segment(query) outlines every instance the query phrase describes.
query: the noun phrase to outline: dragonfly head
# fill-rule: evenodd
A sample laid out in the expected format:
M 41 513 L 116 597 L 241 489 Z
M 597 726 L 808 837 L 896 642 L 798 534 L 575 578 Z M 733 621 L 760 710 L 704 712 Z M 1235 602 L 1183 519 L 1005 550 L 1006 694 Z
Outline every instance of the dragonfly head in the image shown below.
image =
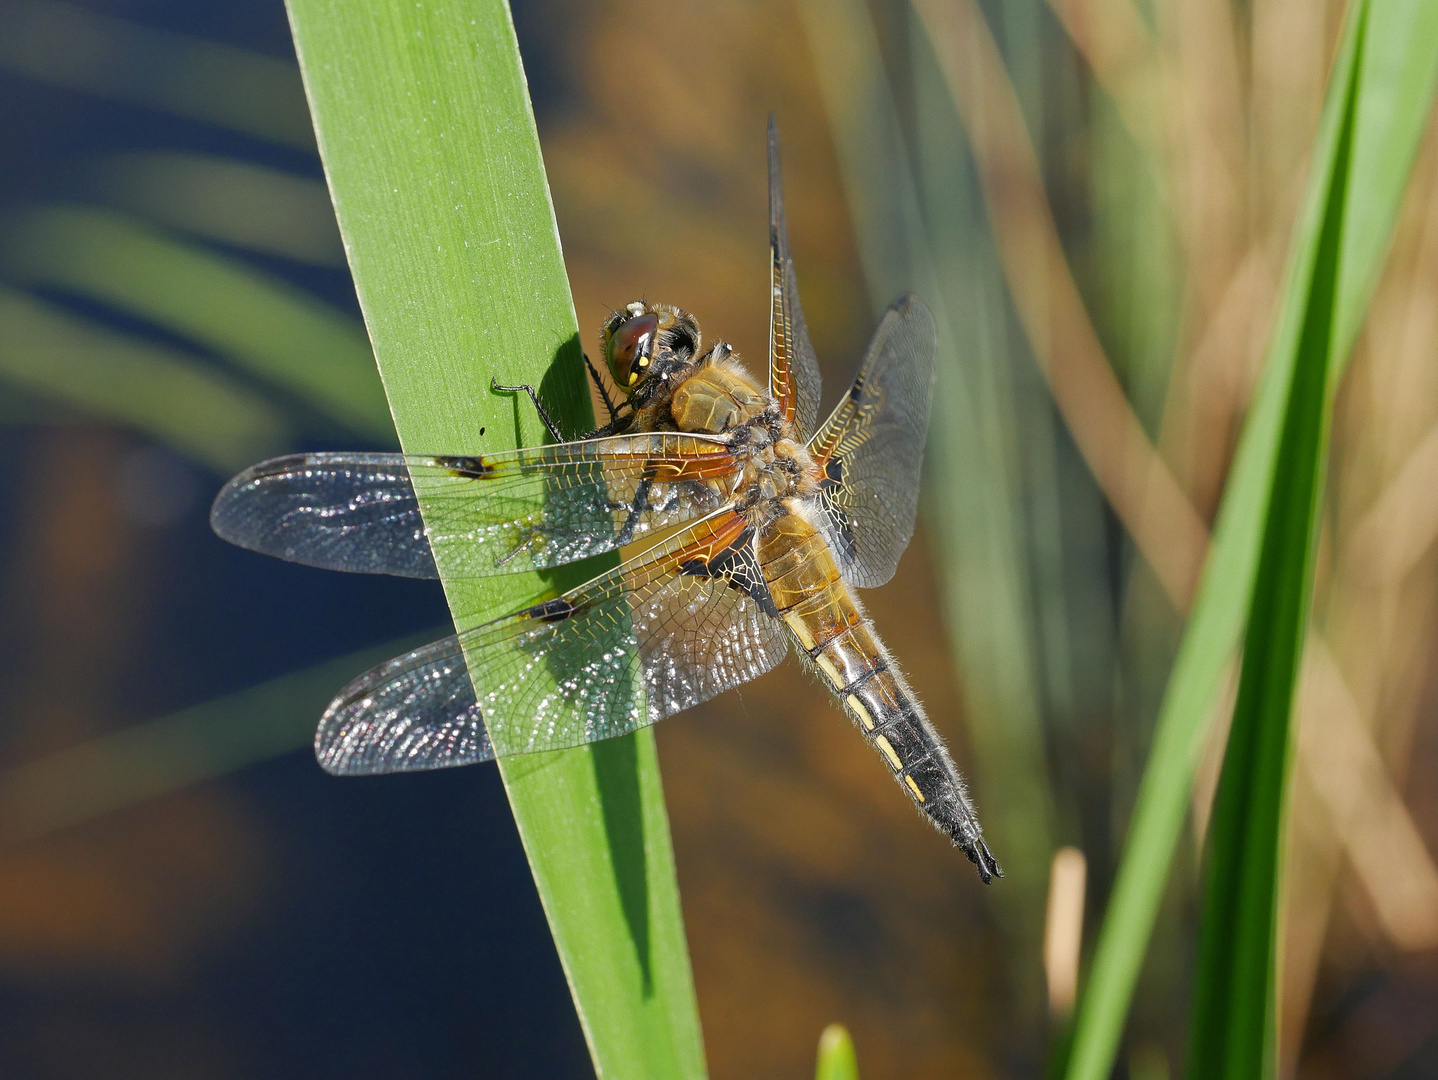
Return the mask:
M 642 387 L 650 386 L 671 372 L 689 364 L 698 351 L 701 336 L 697 322 L 687 313 L 668 305 L 635 302 L 612 314 L 601 329 L 604 356 L 616 385 L 625 395 L 632 395 Z

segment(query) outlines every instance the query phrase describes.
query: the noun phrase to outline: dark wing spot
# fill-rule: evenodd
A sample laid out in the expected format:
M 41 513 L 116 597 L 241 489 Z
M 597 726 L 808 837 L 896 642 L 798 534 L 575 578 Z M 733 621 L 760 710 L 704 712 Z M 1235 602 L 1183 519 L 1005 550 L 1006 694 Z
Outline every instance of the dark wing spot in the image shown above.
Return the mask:
M 494 466 L 481 456 L 438 456 L 433 459 L 438 467 L 446 469 L 455 477 L 481 478 L 492 476 L 495 472 Z
M 730 587 L 744 593 L 759 604 L 761 611 L 772 617 L 778 617 L 778 612 L 753 549 L 753 529 L 746 529 L 734 542 L 707 562 L 696 559 L 681 564 L 679 573 L 691 576 L 715 578 L 723 578 Z
M 831 458 L 826 465 L 825 472 L 826 480 L 836 485 L 843 484 L 843 459 L 836 456 Z
M 525 609 L 522 613 L 528 617 L 551 623 L 564 621 L 576 613 L 580 609 L 562 596 Z

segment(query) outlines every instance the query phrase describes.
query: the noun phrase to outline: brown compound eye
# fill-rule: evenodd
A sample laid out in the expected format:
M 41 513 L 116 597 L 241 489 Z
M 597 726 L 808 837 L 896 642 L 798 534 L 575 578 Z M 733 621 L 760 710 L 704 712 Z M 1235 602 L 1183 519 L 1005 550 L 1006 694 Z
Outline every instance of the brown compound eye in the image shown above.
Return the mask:
M 609 337 L 606 347 L 607 359 L 610 371 L 619 387 L 627 391 L 636 385 L 651 361 L 658 320 L 656 314 L 644 314 L 627 319 L 618 326 Z

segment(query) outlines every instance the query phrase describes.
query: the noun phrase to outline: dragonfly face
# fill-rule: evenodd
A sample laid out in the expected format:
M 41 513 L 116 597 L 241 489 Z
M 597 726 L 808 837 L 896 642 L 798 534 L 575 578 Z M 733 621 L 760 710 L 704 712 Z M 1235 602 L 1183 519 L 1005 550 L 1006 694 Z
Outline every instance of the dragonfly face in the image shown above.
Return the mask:
M 643 387 L 689 365 L 698 353 L 701 337 L 697 321 L 686 312 L 668 305 L 634 302 L 610 316 L 601 329 L 601 345 L 609 371 L 618 390 L 627 397 Z
M 452 577 L 544 570 L 639 543 L 639 553 L 555 598 L 487 622 L 380 666 L 345 687 L 320 720 L 315 752 L 328 772 L 358 774 L 430 769 L 579 745 L 629 733 L 758 676 L 792 652 L 819 676 L 915 805 L 975 863 L 985 883 L 999 872 L 950 755 L 859 605 L 854 591 L 887 582 L 912 534 L 933 376 L 935 324 L 921 300 L 902 297 L 883 318 L 853 384 L 827 419 L 818 424 L 819 382 L 788 250 L 774 129 L 770 126 L 771 327 L 767 386 L 753 380 L 722 341 L 705 350 L 695 318 L 669 305 L 635 303 L 612 315 L 600 330 L 605 364 L 629 411 L 586 439 L 486 455 L 304 454 L 264 462 L 235 477 L 216 498 L 211 521 L 218 534 L 240 545 L 313 566 L 436 578 L 436 557 Z

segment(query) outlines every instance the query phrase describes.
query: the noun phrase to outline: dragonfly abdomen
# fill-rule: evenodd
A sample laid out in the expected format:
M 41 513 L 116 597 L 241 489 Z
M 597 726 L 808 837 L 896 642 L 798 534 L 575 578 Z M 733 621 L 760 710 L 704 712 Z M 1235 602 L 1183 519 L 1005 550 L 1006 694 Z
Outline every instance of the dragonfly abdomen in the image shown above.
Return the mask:
M 848 588 L 822 535 L 802 518 L 790 513 L 776 522 L 759 538 L 758 557 L 776 610 L 787 625 L 797 647 L 828 684 L 837 699 L 919 809 L 975 863 L 985 883 L 1002 873 L 987 847 L 961 777 L 943 743 Z

